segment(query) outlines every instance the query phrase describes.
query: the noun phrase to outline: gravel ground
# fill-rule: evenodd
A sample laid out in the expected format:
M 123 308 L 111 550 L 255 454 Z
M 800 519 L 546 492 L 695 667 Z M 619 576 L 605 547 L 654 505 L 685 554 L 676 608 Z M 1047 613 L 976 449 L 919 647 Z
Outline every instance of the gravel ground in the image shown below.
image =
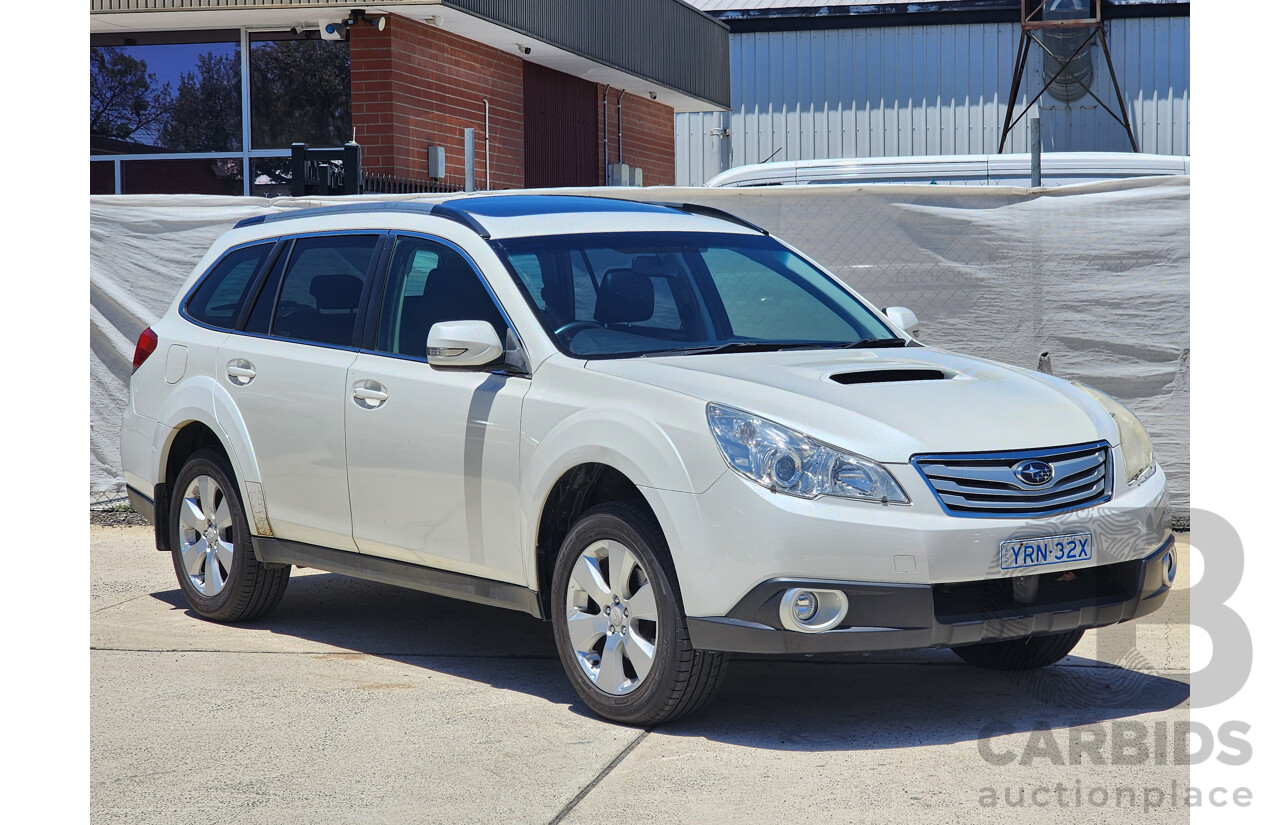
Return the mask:
M 90 509 L 90 524 L 94 526 L 111 527 L 125 527 L 150 526 L 150 522 L 131 508 L 111 508 L 107 509 Z

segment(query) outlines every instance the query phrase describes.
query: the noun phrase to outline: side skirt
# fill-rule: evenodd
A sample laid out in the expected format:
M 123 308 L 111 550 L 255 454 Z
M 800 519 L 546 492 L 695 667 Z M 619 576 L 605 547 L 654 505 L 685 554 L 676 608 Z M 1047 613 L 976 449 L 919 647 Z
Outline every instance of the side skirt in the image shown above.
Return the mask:
M 538 593 L 523 586 L 387 559 L 281 539 L 253 536 L 252 543 L 257 561 L 268 564 L 287 564 L 307 567 L 478 603 L 521 611 L 543 619 Z

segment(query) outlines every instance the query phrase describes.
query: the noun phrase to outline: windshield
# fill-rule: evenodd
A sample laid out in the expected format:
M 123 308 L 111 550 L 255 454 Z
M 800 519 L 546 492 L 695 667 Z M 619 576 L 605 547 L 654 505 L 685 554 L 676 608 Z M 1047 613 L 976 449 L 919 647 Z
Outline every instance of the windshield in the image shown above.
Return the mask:
M 619 233 L 545 236 L 492 241 L 546 328 L 563 352 L 583 358 L 614 357 L 718 351 L 893 345 L 904 343 L 876 315 L 820 270 L 766 235 L 683 233 Z

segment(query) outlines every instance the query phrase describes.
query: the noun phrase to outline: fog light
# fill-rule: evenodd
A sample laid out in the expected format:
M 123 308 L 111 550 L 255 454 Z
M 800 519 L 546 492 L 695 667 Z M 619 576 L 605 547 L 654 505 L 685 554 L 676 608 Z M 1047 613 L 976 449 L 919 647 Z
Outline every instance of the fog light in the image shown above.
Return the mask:
M 1176 546 L 1163 556 L 1162 565 L 1162 575 L 1164 586 L 1172 586 L 1176 576 L 1177 568 L 1177 553 Z
M 780 621 L 786 629 L 808 633 L 825 631 L 836 627 L 845 617 L 848 607 L 847 598 L 843 592 L 835 590 L 813 590 L 794 588 L 784 592 L 780 605 Z
M 795 619 L 800 623 L 806 623 L 812 620 L 817 613 L 818 609 L 818 600 L 816 595 L 808 591 L 802 591 L 796 595 L 792 602 L 792 608 Z

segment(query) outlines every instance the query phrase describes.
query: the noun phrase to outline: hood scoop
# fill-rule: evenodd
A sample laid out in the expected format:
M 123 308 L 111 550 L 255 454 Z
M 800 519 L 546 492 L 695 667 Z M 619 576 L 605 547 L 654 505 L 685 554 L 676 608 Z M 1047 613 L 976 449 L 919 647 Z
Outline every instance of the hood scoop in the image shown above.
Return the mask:
M 895 369 L 869 369 L 829 375 L 830 380 L 843 385 L 941 380 L 947 379 L 953 376 L 939 369 L 921 368 L 899 368 Z

